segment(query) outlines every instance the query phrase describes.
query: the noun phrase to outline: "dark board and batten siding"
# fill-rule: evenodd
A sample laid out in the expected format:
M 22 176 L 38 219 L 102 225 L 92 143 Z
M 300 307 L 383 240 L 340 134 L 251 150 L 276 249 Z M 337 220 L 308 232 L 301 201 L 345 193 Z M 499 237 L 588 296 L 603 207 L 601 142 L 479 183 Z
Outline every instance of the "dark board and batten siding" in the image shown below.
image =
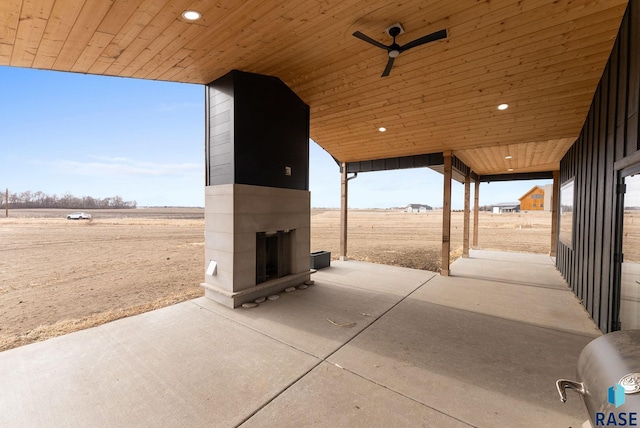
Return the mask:
M 556 265 L 601 330 L 606 333 L 617 329 L 618 315 L 618 272 L 613 255 L 619 251 L 616 236 L 619 225 L 619 215 L 617 190 L 618 172 L 616 166 L 626 159 L 638 157 L 638 116 L 640 92 L 640 0 L 631 0 L 624 18 L 609 60 L 594 96 L 592 104 L 580 135 L 560 163 L 560 186 L 574 178 L 574 204 L 573 243 L 572 247 L 558 241 Z
M 444 165 L 444 158 L 441 152 L 440 153 L 427 154 L 390 158 L 352 162 L 347 163 L 347 173 L 354 173 L 374 171 L 380 171 L 428 167 L 436 165 Z
M 215 90 L 206 85 L 205 110 L 208 117 L 206 152 L 207 166 L 207 185 L 234 183 L 234 143 L 233 132 L 234 92 L 232 75 L 226 75 L 216 81 Z
M 309 107 L 278 78 L 234 70 L 205 86 L 206 132 L 205 139 L 206 161 L 206 185 L 242 184 L 301 190 L 309 190 Z

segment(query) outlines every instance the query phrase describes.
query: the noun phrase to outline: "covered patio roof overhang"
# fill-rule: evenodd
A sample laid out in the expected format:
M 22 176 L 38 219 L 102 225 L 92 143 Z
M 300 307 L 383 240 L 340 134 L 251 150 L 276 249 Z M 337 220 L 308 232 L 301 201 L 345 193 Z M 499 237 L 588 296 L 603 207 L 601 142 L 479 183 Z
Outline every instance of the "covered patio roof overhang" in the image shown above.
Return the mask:
M 364 2 L 351 0 L 312 2 L 305 0 L 274 1 L 126 0 L 107 1 L 11 0 L 0 3 L 0 65 L 206 85 L 234 69 L 278 77 L 310 107 L 310 136 L 343 166 L 345 199 L 347 171 L 385 169 L 408 160 L 423 162 L 445 174 L 445 209 L 452 178 L 466 183 L 550 175 L 559 170 L 559 163 L 580 132 L 627 6 L 627 0 L 528 1 L 496 0 L 487 1 L 411 0 L 391 3 L 379 0 Z M 445 28 L 446 38 L 415 47 L 396 58 L 388 76 L 380 77 L 390 57 L 380 47 L 393 41 L 384 30 L 399 22 L 405 31 L 397 37 L 399 46 Z M 189 10 L 198 11 L 199 19 L 189 21 L 183 13 Z M 353 36 L 356 31 L 373 40 L 371 44 Z M 508 103 L 506 111 L 497 107 Z
M 528 1 L 496 0 L 488 1 L 410 0 L 391 3 L 384 1 L 256 1 L 138 0 L 116 1 L 8 0 L 0 4 L 0 65 L 207 85 L 232 69 L 277 76 L 311 107 L 310 137 L 340 162 L 350 163 L 451 151 L 477 175 L 487 175 L 558 170 L 561 157 L 578 136 L 625 11 L 627 0 Z M 406 31 L 398 37 L 399 45 L 445 28 L 448 37 L 404 52 L 396 59 L 389 76 L 380 77 L 388 58 L 385 52 L 351 35 L 358 30 L 385 46 L 392 42 L 384 29 L 399 22 Z M 197 10 L 202 18 L 190 22 L 181 15 L 186 10 Z M 496 109 L 502 102 L 510 105 L 506 111 Z

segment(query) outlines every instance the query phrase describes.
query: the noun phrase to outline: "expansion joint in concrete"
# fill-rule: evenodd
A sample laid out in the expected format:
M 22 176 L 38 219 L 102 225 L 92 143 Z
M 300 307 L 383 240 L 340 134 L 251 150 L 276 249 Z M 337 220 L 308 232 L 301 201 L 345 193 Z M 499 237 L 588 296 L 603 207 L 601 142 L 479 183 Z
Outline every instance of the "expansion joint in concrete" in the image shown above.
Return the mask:
M 292 348 L 318 359 L 317 363 L 312 366 L 307 370 L 295 379 L 279 392 L 269 399 L 244 419 L 237 425 L 239 427 L 258 413 L 276 399 L 287 391 L 323 363 L 325 362 L 346 370 L 370 382 L 378 384 L 360 375 L 329 361 L 331 357 L 366 331 L 380 319 L 424 286 L 436 276 L 434 275 L 419 285 L 385 311 L 379 315 L 359 332 L 336 349 L 324 358 L 319 357 L 283 341 L 268 335 L 250 326 L 240 323 L 240 324 L 281 343 Z M 421 405 L 431 408 L 425 404 L 421 403 L 410 397 L 405 397 Z M 393 392 L 405 396 L 382 385 L 380 385 Z M 441 413 L 441 410 L 433 409 Z M 460 421 L 462 422 L 468 425 L 465 421 Z

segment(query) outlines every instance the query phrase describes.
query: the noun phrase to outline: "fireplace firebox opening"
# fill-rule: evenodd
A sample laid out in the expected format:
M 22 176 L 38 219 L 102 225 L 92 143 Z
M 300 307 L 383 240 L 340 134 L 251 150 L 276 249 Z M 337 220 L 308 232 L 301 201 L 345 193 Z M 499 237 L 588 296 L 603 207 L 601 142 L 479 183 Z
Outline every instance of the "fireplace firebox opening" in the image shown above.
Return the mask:
M 283 230 L 275 232 L 260 232 L 256 233 L 256 285 L 261 283 L 274 279 L 286 276 L 291 274 L 291 256 L 293 252 L 291 246 L 293 241 L 292 236 L 295 230 Z

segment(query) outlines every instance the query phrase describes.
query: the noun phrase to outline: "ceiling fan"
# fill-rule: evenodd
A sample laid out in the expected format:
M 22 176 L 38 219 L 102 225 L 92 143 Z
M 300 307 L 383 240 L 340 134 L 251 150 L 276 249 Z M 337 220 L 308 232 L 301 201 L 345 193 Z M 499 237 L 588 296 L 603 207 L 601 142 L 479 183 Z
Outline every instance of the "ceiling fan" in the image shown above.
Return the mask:
M 405 31 L 399 22 L 386 29 L 387 34 L 393 38 L 393 43 L 388 46 L 381 43 L 358 31 L 354 32 L 352 35 L 375 46 L 386 50 L 389 58 L 381 77 L 385 77 L 389 75 L 395 59 L 399 55 L 403 52 L 412 48 L 434 41 L 446 38 L 447 36 L 447 30 L 445 29 L 426 35 L 401 46 L 396 43 L 396 37 Z

